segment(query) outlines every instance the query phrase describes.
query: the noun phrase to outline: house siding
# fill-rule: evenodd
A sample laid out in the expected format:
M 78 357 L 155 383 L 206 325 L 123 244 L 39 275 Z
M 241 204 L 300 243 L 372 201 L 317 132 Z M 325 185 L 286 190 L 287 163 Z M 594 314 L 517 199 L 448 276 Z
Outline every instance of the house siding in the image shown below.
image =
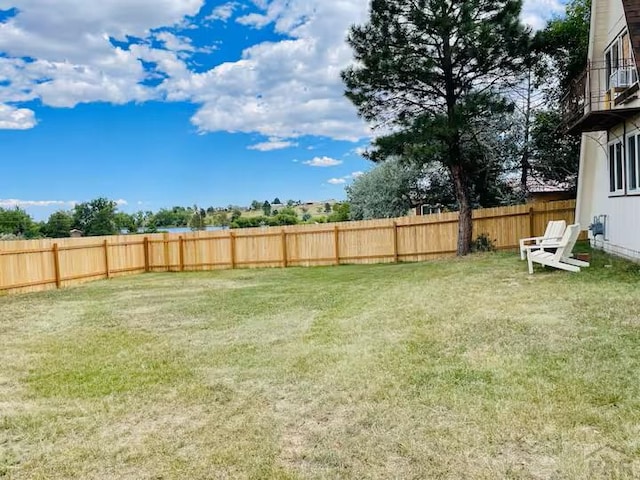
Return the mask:
M 626 136 L 629 132 L 640 130 L 640 114 L 606 132 L 584 133 L 582 139 L 576 218 L 583 228 L 587 228 L 596 216 L 606 216 L 606 229 L 605 236 L 590 237 L 593 246 L 623 257 L 640 260 L 640 195 L 627 194 L 620 196 L 611 196 L 609 190 L 608 153 L 608 142 L 615 139 L 625 140 L 623 144 L 626 149 Z M 626 20 L 622 0 L 594 0 L 592 7 L 589 58 L 592 62 L 602 62 L 604 58 L 604 51 L 611 43 L 626 27 Z M 640 100 L 637 99 L 624 105 L 624 107 L 634 107 L 640 105 Z M 636 2 L 640 8 L 640 0 Z

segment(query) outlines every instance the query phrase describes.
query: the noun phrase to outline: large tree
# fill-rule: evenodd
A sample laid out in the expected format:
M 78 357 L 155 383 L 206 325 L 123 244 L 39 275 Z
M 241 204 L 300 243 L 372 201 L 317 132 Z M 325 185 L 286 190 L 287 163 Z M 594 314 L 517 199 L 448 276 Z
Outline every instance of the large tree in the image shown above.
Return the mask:
M 522 68 L 529 41 L 529 34 L 520 22 L 521 0 L 372 0 L 368 24 L 352 27 L 348 40 L 354 52 L 355 64 L 342 73 L 347 96 L 356 105 L 361 116 L 367 120 L 390 128 L 412 130 L 418 126 L 422 134 L 429 133 L 429 154 L 447 169 L 453 184 L 460 215 L 457 252 L 460 256 L 469 252 L 472 238 L 471 176 L 484 161 L 484 155 L 477 154 L 482 144 L 476 134 L 478 123 L 505 109 L 504 88 L 513 84 Z
M 549 100 L 557 103 L 571 90 L 572 84 L 583 72 L 587 65 L 591 7 L 591 0 L 571 0 L 567 3 L 566 14 L 562 17 L 556 18 L 549 21 L 544 29 L 537 33 L 533 42 L 533 48 L 536 60 L 536 71 L 539 82 L 544 89 Z
M 42 230 L 45 236 L 52 238 L 62 238 L 69 237 L 73 224 L 73 216 L 71 212 L 63 211 L 58 211 L 51 214 L 47 222 L 43 225 Z
M 405 215 L 410 208 L 414 206 L 415 202 L 420 196 L 420 185 L 424 175 L 422 169 L 415 164 L 403 162 L 398 158 L 391 158 L 355 179 L 352 185 L 346 188 L 348 201 L 351 205 L 350 215 L 353 220 L 365 220 L 379 218 L 390 218 Z
M 533 45 L 533 62 L 537 84 L 544 94 L 545 107 L 533 112 L 530 134 L 530 160 L 529 164 L 531 175 L 536 179 L 543 182 L 554 182 L 562 184 L 575 191 L 577 184 L 581 138 L 581 134 L 568 134 L 565 127 L 567 120 L 563 111 L 563 100 L 568 99 L 571 104 L 571 94 L 583 94 L 585 88 L 579 81 L 587 66 L 590 24 L 591 0 L 572 0 L 567 3 L 566 15 L 550 20 L 544 29 L 537 33 Z
M 26 239 L 37 238 L 39 235 L 39 228 L 28 213 L 24 210 L 16 206 L 14 209 L 4 209 L 0 207 L 0 235 L 6 234 L 15 236 L 19 238 L 28 238 Z
M 562 115 L 556 110 L 538 111 L 532 128 L 531 137 L 532 153 L 531 160 L 532 172 L 535 179 L 545 183 L 550 182 L 555 183 L 573 192 L 577 191 L 577 179 L 579 167 L 581 135 L 569 135 L 558 126 L 562 124 Z
M 100 197 L 89 202 L 85 202 L 75 205 L 73 212 L 73 227 L 82 231 L 85 236 L 89 236 L 112 235 L 118 233 L 116 222 L 116 211 L 117 203 L 106 198 Z

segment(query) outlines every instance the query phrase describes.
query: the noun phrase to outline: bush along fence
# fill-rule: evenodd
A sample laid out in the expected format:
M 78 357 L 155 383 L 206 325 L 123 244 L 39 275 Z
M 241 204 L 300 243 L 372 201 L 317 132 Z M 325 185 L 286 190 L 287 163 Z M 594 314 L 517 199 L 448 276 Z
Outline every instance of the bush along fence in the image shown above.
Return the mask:
M 303 225 L 175 234 L 130 235 L 0 242 L 0 292 L 22 292 L 64 287 L 96 279 L 148 272 L 173 271 L 190 271 L 240 268 L 336 265 L 351 263 L 374 263 L 427 260 L 455 255 L 458 229 L 458 213 L 452 212 L 434 215 L 331 224 Z M 493 241 L 496 249 L 516 249 L 520 238 L 543 234 L 548 221 L 562 219 L 572 224 L 574 217 L 575 201 L 564 201 L 474 210 L 474 237 L 484 234 Z

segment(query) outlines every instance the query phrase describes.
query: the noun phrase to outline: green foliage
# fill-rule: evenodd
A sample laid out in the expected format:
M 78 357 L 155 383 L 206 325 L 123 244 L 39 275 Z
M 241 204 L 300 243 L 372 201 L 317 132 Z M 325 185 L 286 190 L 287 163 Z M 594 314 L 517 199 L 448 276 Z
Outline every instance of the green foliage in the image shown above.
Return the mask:
M 521 1 L 515 0 L 426 0 L 419 2 L 408 0 L 377 0 L 371 3 L 369 21 L 364 25 L 352 27 L 348 40 L 357 63 L 343 72 L 347 97 L 357 106 L 359 114 L 368 121 L 395 125 L 411 142 L 412 157 L 418 156 L 422 163 L 437 162 L 448 170 L 460 212 L 460 237 L 458 241 L 458 255 L 469 253 L 472 235 L 471 210 L 474 174 L 483 170 L 492 157 L 482 140 L 482 133 L 487 127 L 488 119 L 509 109 L 503 90 L 518 83 L 518 74 L 522 71 L 529 46 L 529 35 L 520 22 Z M 392 143 L 398 144 L 398 135 L 391 135 Z
M 295 225 L 299 223 L 299 220 L 297 214 L 291 214 L 285 213 L 281 211 L 281 212 L 274 216 L 275 221 L 277 225 Z M 287 210 L 286 208 L 282 210 Z
M 566 15 L 549 21 L 545 29 L 538 32 L 534 40 L 533 50 L 535 55 L 534 68 L 537 83 L 544 93 L 546 100 L 546 108 L 535 113 L 531 128 L 530 163 L 531 173 L 535 178 L 545 182 L 555 182 L 567 185 L 570 190 L 576 191 L 580 151 L 581 136 L 567 134 L 563 128 L 558 128 L 563 124 L 562 99 L 572 91 L 574 80 L 581 76 L 587 65 L 591 7 L 591 0 L 572 0 L 567 4 Z
M 326 202 L 324 205 L 324 212 L 327 213 L 331 213 L 332 209 L 330 203 Z
M 191 217 L 189 221 L 189 225 L 190 229 L 194 231 L 199 230 L 203 230 L 206 228 L 206 224 L 205 220 L 206 218 L 206 214 L 205 210 L 201 209 L 194 205 Z
M 222 211 L 218 211 L 220 212 L 216 212 L 211 218 L 211 221 L 214 226 L 218 226 L 224 228 L 229 226 L 232 220 L 230 220 L 226 212 Z M 239 216 L 236 218 L 240 218 Z
M 193 210 L 192 209 L 179 206 L 174 206 L 171 210 L 167 209 L 160 209 L 155 215 L 155 222 L 158 227 L 184 227 L 188 226 L 193 214 Z
M 340 203 L 333 204 L 333 213 L 330 214 L 327 219 L 328 222 L 342 222 L 350 220 L 350 215 L 351 207 L 348 202 L 344 202 Z
M 230 224 L 230 228 L 252 228 L 256 227 L 267 226 L 269 221 L 270 217 L 258 216 L 253 217 L 241 217 L 236 220 Z
M 532 142 L 532 154 L 531 165 L 534 175 L 545 181 L 549 181 L 567 184 L 570 190 L 577 191 L 577 177 L 579 166 L 581 136 L 567 134 L 557 127 L 562 123 L 562 115 L 558 110 L 538 112 L 535 118 L 531 134 Z
M 125 230 L 129 233 L 138 233 L 138 227 L 135 216 L 122 212 L 117 212 L 115 215 L 114 220 L 117 228 L 120 232 Z
M 391 218 L 405 215 L 419 195 L 419 183 L 423 176 L 422 168 L 413 163 L 403 162 L 396 158 L 392 158 L 380 164 L 368 172 L 355 179 L 351 186 L 346 187 L 347 196 L 351 209 L 350 214 L 352 220 L 363 220 L 379 218 Z
M 312 219 L 312 215 L 310 213 L 306 212 L 302 214 L 302 220 L 303 222 L 307 222 L 311 220 Z
M 70 230 L 72 229 L 73 221 L 73 216 L 71 212 L 61 211 L 57 211 L 50 215 L 49 219 L 42 227 L 42 232 L 46 237 L 53 238 L 64 238 L 70 236 Z
M 14 235 L 19 238 L 25 238 L 27 239 L 36 238 L 40 236 L 39 224 L 35 223 L 29 214 L 24 210 L 18 207 L 11 209 L 6 209 L 0 208 L 0 234 Z
M 172 211 L 164 208 L 154 214 L 154 219 L 157 226 L 161 227 L 174 226 L 175 224 L 175 218 Z
M 236 220 L 241 217 L 242 213 L 240 209 L 236 208 L 232 210 L 231 219 L 232 222 Z
M 539 83 L 543 84 L 548 97 L 558 101 L 569 91 L 572 81 L 582 73 L 587 65 L 591 8 L 591 0 L 571 0 L 567 5 L 565 15 L 550 21 L 545 28 L 536 34 L 533 44 L 534 54 L 536 58 L 536 71 Z
M 256 211 L 260 209 L 261 209 L 263 204 L 260 201 L 256 200 L 251 201 L 250 210 Z
M 278 226 L 287 225 L 295 225 L 301 222 L 300 221 L 297 214 L 283 213 L 282 210 L 279 214 L 274 217 L 274 225 Z
M 270 216 L 271 214 L 271 204 L 267 201 L 265 201 L 262 205 L 262 209 L 265 216 Z
M 241 217 L 230 224 L 231 228 L 251 228 L 269 226 L 273 226 L 294 225 L 299 223 L 297 216 L 293 216 L 281 213 L 273 216 Z
M 495 242 L 487 233 L 482 233 L 477 236 L 472 245 L 472 252 L 491 252 L 496 251 Z
M 154 215 L 149 211 L 145 212 L 141 211 L 136 211 L 132 216 L 135 229 L 135 233 L 141 230 L 146 230 L 151 222 L 151 217 Z
M 282 203 L 278 197 L 276 197 L 273 201 L 272 203 L 275 204 L 279 205 L 282 204 Z
M 155 217 L 151 211 L 148 211 L 143 213 L 143 221 L 142 226 L 144 233 L 156 233 L 158 230 L 158 226 Z
M 84 236 L 112 235 L 118 233 L 118 229 L 116 223 L 116 202 L 103 197 L 100 197 L 89 202 L 85 202 L 75 205 L 73 212 L 73 227 L 82 231 Z
M 295 209 L 291 207 L 284 207 L 286 208 L 282 208 L 279 212 L 280 214 L 292 216 L 297 216 L 297 213 Z

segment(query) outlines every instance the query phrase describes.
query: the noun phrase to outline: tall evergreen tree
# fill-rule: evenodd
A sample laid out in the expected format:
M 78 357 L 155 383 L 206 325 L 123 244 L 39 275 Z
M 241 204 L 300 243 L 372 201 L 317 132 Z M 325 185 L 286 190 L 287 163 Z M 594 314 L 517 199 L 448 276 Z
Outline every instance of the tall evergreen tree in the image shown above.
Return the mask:
M 469 254 L 472 237 L 472 176 L 486 160 L 485 154 L 477 154 L 484 148 L 477 132 L 484 119 L 506 109 L 507 103 L 503 95 L 505 87 L 515 84 L 529 46 L 529 34 L 520 22 L 521 0 L 372 0 L 368 24 L 352 27 L 348 40 L 354 52 L 355 64 L 343 72 L 347 96 L 357 107 L 361 117 L 378 125 L 414 132 L 424 139 L 426 153 L 446 167 L 452 181 L 460 214 L 457 254 Z

